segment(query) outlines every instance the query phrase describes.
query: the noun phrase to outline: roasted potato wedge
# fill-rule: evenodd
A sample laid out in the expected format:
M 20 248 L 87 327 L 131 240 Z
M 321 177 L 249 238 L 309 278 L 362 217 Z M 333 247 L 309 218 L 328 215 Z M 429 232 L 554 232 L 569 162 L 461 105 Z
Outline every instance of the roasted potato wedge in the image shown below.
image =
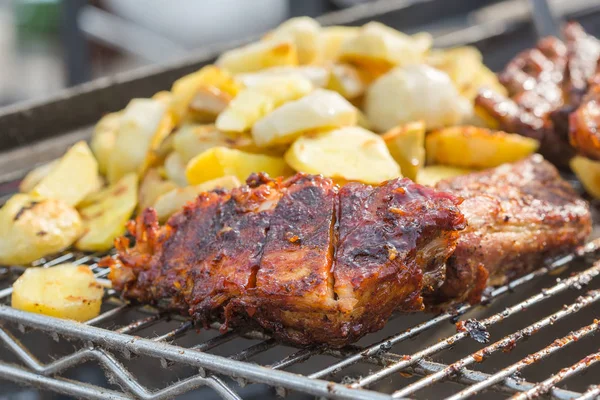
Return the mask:
M 104 175 L 107 174 L 110 157 L 115 145 L 116 137 L 120 124 L 122 112 L 116 112 L 114 113 L 110 113 L 102 117 L 95 126 L 90 145 L 92 151 L 95 156 L 98 163 L 99 172 Z
M 76 320 L 81 322 L 89 320 L 99 314 L 104 290 L 96 281 L 93 272 L 85 265 L 63 264 L 48 268 L 29 268 L 13 283 L 13 290 L 11 302 L 12 307 L 26 311 L 60 318 Z
M 288 40 L 294 43 L 297 50 L 298 63 L 302 65 L 312 64 L 320 61 L 322 57 L 322 43 L 320 39 L 320 34 L 321 26 L 317 21 L 309 17 L 298 17 L 287 20 L 266 35 L 266 40 Z
M 382 137 L 395 161 L 399 164 L 402 175 L 416 181 L 418 171 L 425 164 L 425 125 L 422 120 L 399 126 L 383 134 Z
M 165 176 L 171 181 L 175 183 L 180 187 L 184 187 L 188 185 L 188 182 L 186 176 L 186 167 L 187 163 L 183 161 L 182 157 L 176 152 L 172 152 L 165 160 L 163 167 Z
M 469 168 L 492 168 L 502 164 L 517 161 L 535 152 L 540 145 L 537 140 L 519 135 L 470 126 L 457 126 L 436 131 L 427 135 L 425 143 L 428 164 L 438 164 Z
M 58 165 L 59 159 L 57 159 L 45 164 L 43 164 L 35 168 L 28 173 L 19 184 L 19 191 L 22 193 L 27 193 L 33 190 L 34 187 L 44 178 L 52 171 L 52 169 Z
M 157 168 L 152 168 L 147 171 L 140 184 L 138 196 L 138 213 L 145 209 L 154 205 L 158 197 L 174 189 L 178 188 L 178 185 L 172 181 L 163 178 Z
M 376 78 L 397 66 L 419 63 L 423 61 L 427 52 L 431 47 L 433 41 L 429 34 L 421 33 L 412 37 L 378 22 L 369 22 L 361 27 L 356 35 L 342 45 L 339 56 L 339 61 L 353 64 L 360 70 L 364 71 L 372 78 Z
M 231 76 L 227 71 L 212 65 L 204 67 L 198 71 L 180 78 L 173 84 L 171 92 L 173 97 L 171 105 L 176 124 L 180 124 L 186 116 L 190 115 L 194 118 L 199 118 L 203 120 L 214 120 L 219 113 L 224 110 L 231 99 L 237 95 L 242 88 L 242 84 Z
M 26 265 L 42 257 L 59 252 L 70 246 L 82 234 L 82 221 L 76 210 L 64 201 L 57 199 L 47 199 L 26 194 L 16 194 L 8 200 L 0 210 L 0 265 Z
M 477 48 L 470 46 L 447 49 L 432 50 L 427 58 L 427 63 L 432 66 L 448 74 L 462 96 L 473 101 L 480 89 L 486 87 L 506 96 L 506 90 L 503 85 L 499 82 L 495 74 L 484 65 L 482 56 Z
M 382 138 L 378 135 L 359 127 L 345 127 L 339 129 L 300 137 L 293 144 L 287 152 L 285 158 L 289 165 L 297 171 L 313 174 L 321 174 L 342 181 L 358 181 L 373 184 L 401 176 L 399 167 L 390 154 Z
M 160 222 L 164 222 L 174 213 L 180 210 L 185 204 L 194 199 L 201 193 L 213 190 L 219 188 L 228 190 L 237 187 L 241 185 L 239 179 L 234 176 L 224 176 L 193 186 L 188 186 L 184 188 L 176 188 L 161 195 L 157 198 L 153 206 L 157 213 Z
M 357 121 L 357 112 L 356 108 L 336 92 L 323 89 L 318 89 L 297 100 L 288 102 L 256 122 L 252 129 L 252 136 L 256 145 L 263 147 L 290 143 L 305 132 L 336 128 L 344 126 L 355 125 Z
M 329 62 L 337 60 L 341 49 L 345 42 L 355 37 L 358 33 L 360 29 L 359 27 L 342 26 L 331 26 L 327 27 L 323 27 L 320 34 L 321 38 L 320 39 L 322 43 L 322 62 Z
M 322 87 L 326 86 L 329 80 L 330 71 L 328 67 L 313 65 L 305 65 L 307 66 L 284 67 L 274 67 L 256 72 L 239 74 L 234 77 L 248 87 L 259 85 L 273 78 L 301 77 L 310 80 L 314 87 Z
M 266 80 L 261 83 L 241 91 L 218 117 L 216 121 L 216 125 L 217 129 L 227 132 L 244 132 L 248 130 L 253 126 L 255 122 L 286 102 L 298 99 L 310 93 L 313 89 L 312 83 L 307 79 L 297 76 L 285 77 L 287 78 L 277 77 Z
M 570 162 L 570 166 L 585 189 L 589 194 L 595 198 L 600 198 L 600 162 L 591 160 L 582 156 L 575 156 Z
M 39 181 L 31 191 L 31 195 L 61 200 L 74 207 L 89 194 L 98 188 L 98 183 L 100 179 L 97 161 L 86 143 L 82 141 L 72 146 L 44 178 Z
M 84 234 L 75 244 L 76 248 L 86 251 L 105 251 L 112 248 L 115 238 L 124 234 L 126 223 L 130 218 L 137 204 L 138 182 L 137 174 L 129 173 L 114 184 L 97 193 L 84 204 L 79 210 L 83 220 Z
M 253 72 L 277 66 L 295 66 L 299 65 L 297 48 L 294 42 L 289 40 L 265 40 L 257 42 L 225 52 L 216 60 L 216 65 L 234 74 L 248 72 Z
M 334 64 L 331 69 L 330 78 L 327 87 L 329 89 L 337 92 L 347 99 L 351 100 L 363 95 L 365 92 L 367 86 L 360 74 L 360 72 L 353 66 L 346 64 Z
M 447 74 L 424 64 L 396 68 L 376 80 L 367 90 L 364 106 L 366 115 L 373 127 L 379 131 L 387 131 L 397 126 L 420 120 L 424 121 L 428 129 L 434 129 L 454 125 L 461 122 L 464 117 L 472 114 L 472 106 L 469 101 L 461 96 Z
M 195 185 L 218 178 L 226 176 L 235 176 L 241 181 L 245 181 L 251 173 L 260 172 L 265 172 L 273 177 L 288 176 L 291 172 L 285 162 L 282 158 L 269 156 L 260 154 L 254 154 L 224 147 L 214 147 L 195 157 L 187 164 L 186 173 L 187 180 L 190 185 Z
M 415 182 L 424 185 L 431 186 L 435 186 L 439 181 L 457 176 L 464 175 L 476 171 L 472 169 L 455 167 L 440 165 L 430 165 L 432 166 L 427 166 L 419 170 Z
M 114 148 L 110 155 L 107 176 L 109 183 L 114 183 L 127 174 L 133 172 L 141 174 L 152 164 L 152 158 L 155 152 L 170 132 L 173 126 L 172 114 L 168 110 L 169 106 L 162 100 L 154 98 L 152 99 L 133 99 L 124 110 L 116 137 Z
M 182 161 L 186 163 L 194 157 L 211 148 L 219 146 L 233 148 L 245 151 L 254 152 L 255 146 L 251 136 L 247 133 L 237 133 L 223 132 L 219 130 L 213 125 L 199 125 L 185 124 L 174 133 L 174 141 L 173 145 L 174 149 L 180 156 Z

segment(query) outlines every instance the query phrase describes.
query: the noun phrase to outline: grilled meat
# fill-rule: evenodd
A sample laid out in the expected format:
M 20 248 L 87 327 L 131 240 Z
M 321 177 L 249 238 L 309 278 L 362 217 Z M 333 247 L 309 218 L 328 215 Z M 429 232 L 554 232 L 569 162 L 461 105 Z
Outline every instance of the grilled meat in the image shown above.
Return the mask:
M 461 235 L 454 253 L 448 260 L 445 283 L 435 295 L 429 298 L 430 303 L 437 305 L 450 301 L 463 301 L 478 302 L 485 286 L 503 284 L 540 266 L 548 259 L 571 252 L 575 247 L 583 243 L 591 230 L 591 217 L 588 204 L 578 196 L 567 182 L 561 178 L 556 169 L 538 154 L 516 163 L 505 165 L 492 169 L 439 182 L 436 189 L 450 192 L 465 199 L 459 207 L 467 219 L 469 225 Z
M 600 160 L 600 75 L 597 75 L 592 83 L 588 92 L 583 99 L 579 107 L 569 116 L 569 137 L 571 145 L 576 148 L 579 153 L 589 158 L 596 160 Z
M 393 311 L 417 311 L 423 309 L 422 294 L 433 290 L 443 283 L 445 261 L 454 249 L 460 230 L 465 227 L 465 221 L 458 209 L 459 200 L 451 195 L 418 185 L 407 179 L 392 180 L 375 187 L 352 182 L 340 189 L 328 178 L 299 174 L 285 181 L 271 180 L 263 175 L 250 177 L 247 185 L 229 192 L 215 191 L 202 194 L 160 228 L 153 209 L 146 209 L 128 228 L 137 241 L 131 248 L 128 238 L 120 238 L 116 244 L 118 254 L 116 259 L 106 259 L 103 265 L 110 265 L 112 285 L 129 299 L 156 304 L 191 315 L 196 320 L 204 324 L 219 319 L 225 320 L 225 326 L 242 328 L 259 327 L 284 340 L 303 345 L 324 343 L 333 346 L 342 346 L 382 327 Z
M 535 48 L 520 52 L 499 75 L 500 81 L 508 88 L 509 98 L 488 90 L 483 90 L 475 100 L 476 109 L 489 121 L 505 131 L 514 132 L 537 139 L 541 142 L 540 152 L 557 166 L 566 167 L 570 157 L 576 152 L 569 145 L 569 116 L 580 104 L 588 88 L 588 81 L 595 75 L 600 55 L 600 42 L 586 33 L 579 24 L 573 22 L 566 25 L 563 31 L 565 42 L 553 37 L 548 37 L 541 40 Z M 577 142 L 571 142 L 579 150 Z

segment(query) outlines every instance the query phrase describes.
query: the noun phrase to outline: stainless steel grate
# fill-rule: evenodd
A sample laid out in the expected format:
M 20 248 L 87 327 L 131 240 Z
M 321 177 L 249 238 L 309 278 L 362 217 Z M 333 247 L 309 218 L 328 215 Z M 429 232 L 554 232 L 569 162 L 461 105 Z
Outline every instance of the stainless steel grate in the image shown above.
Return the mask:
M 574 364 L 565 366 L 548 361 L 544 363 L 549 377 L 539 383 L 529 382 L 520 377 L 520 372 L 566 348 L 574 348 L 598 331 L 600 322 L 596 319 L 544 346 L 536 344 L 537 350 L 492 373 L 478 371 L 483 362 L 515 348 L 517 344 L 585 309 L 597 306 L 600 296 L 599 289 L 584 290 L 600 273 L 600 262 L 590 262 L 600 248 L 600 240 L 595 240 L 567 256 L 488 293 L 484 303 L 496 305 L 495 299 L 502 296 L 502 302 L 511 303 L 508 295 L 540 279 L 556 279 L 555 284 L 478 321 L 481 329 L 491 329 L 552 299 L 576 291 L 578 295 L 571 303 L 545 313 L 542 318 L 497 340 L 492 333 L 492 344 L 484 345 L 475 341 L 468 330 L 460 330 L 450 336 L 442 334 L 416 352 L 394 352 L 401 342 L 441 329 L 442 322 L 467 318 L 466 313 L 486 313 L 486 306 L 461 305 L 406 329 L 397 328 L 406 317 L 397 315 L 386 329 L 399 329 L 398 333 L 364 346 L 353 345 L 342 349 L 314 348 L 292 350 L 259 332 L 219 334 L 197 343 L 200 338 L 191 322 L 150 307 L 124 304 L 111 289 L 106 289 L 105 310 L 101 315 L 83 324 L 25 312 L 11 308 L 7 303 L 11 292 L 9 284 L 21 270 L 14 269 L 4 274 L 4 289 L 0 290 L 0 315 L 0 340 L 16 359 L 13 363 L 0 356 L 0 378 L 86 398 L 132 398 L 155 399 L 171 398 L 201 387 L 210 388 L 224 399 L 239 399 L 233 386 L 242 387 L 249 383 L 263 383 L 275 388 L 277 395 L 286 395 L 288 390 L 328 398 L 381 399 L 415 397 L 443 382 L 458 383 L 447 396 L 452 399 L 465 399 L 489 390 L 518 399 L 528 399 L 544 394 L 560 399 L 593 399 L 600 395 L 599 380 L 589 373 L 588 384 L 594 384 L 577 392 L 564 389 L 562 382 L 593 367 L 600 361 L 600 353 L 589 354 Z M 145 374 L 131 372 L 127 365 L 131 359 L 146 357 L 159 361 L 162 367 L 170 369 L 185 366 L 194 368 L 189 374 L 157 389 L 144 385 L 140 379 Z M 29 328 L 49 333 L 57 342 L 63 338 L 77 341 L 76 350 L 44 363 L 32 353 L 23 339 Z M 61 375 L 69 369 L 90 361 L 98 363 L 110 379 L 107 387 L 70 380 Z M 108 271 L 97 267 L 99 254 L 68 253 L 49 260 L 41 260 L 36 264 L 48 268 L 63 262 L 87 263 L 101 281 Z M 587 268 L 562 279 L 553 276 L 565 271 L 566 265 L 578 262 L 587 264 Z M 469 350 L 466 355 L 457 356 L 447 351 L 463 341 Z M 241 341 L 245 344 L 234 354 L 224 355 L 232 341 Z M 444 363 L 430 358 L 445 351 L 455 361 Z M 179 325 L 157 334 L 158 326 L 172 324 L 173 317 Z M 310 362 L 320 357 L 330 360 L 325 366 Z M 294 368 L 306 364 L 311 365 L 311 370 L 298 372 Z M 368 366 L 367 373 L 355 373 L 360 366 Z M 179 344 L 181 337 L 191 341 L 192 345 Z M 268 362 L 260 362 L 268 352 L 272 356 Z M 132 311 L 142 312 L 135 317 L 126 317 Z M 216 322 L 211 328 L 221 328 Z M 114 322 L 124 318 L 126 323 Z

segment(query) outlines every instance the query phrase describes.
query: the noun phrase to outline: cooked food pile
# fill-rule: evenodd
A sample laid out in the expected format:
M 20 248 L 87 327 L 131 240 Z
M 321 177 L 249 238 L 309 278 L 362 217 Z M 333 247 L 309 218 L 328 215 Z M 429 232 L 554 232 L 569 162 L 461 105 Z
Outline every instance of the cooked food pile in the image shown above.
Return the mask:
M 340 188 L 326 177 L 299 174 L 282 182 L 255 174 L 246 185 L 229 191 L 206 192 L 168 220 L 165 226 L 159 227 L 155 211 L 147 208 L 128 228 L 135 237 L 134 247 L 125 236 L 117 242 L 118 259 L 108 258 L 104 262 L 112 267 L 110 277 L 114 287 L 130 299 L 158 304 L 187 313 L 205 324 L 216 319 L 223 319 L 229 327 L 256 325 L 285 340 L 304 345 L 322 343 L 339 346 L 355 341 L 367 333 L 380 329 L 394 310 L 418 311 L 423 308 L 421 293 L 438 287 L 443 281 L 445 261 L 454 249 L 461 230 L 467 225 L 457 206 L 461 202 L 452 195 L 416 184 L 407 179 L 394 179 L 375 187 L 359 183 L 350 183 Z
M 483 64 L 481 54 L 473 47 L 433 49 L 429 34 L 407 35 L 374 21 L 361 27 L 324 27 L 304 16 L 287 21 L 257 42 L 223 53 L 217 61 L 175 81 L 171 89 L 147 98 L 132 99 L 123 110 L 106 114 L 95 126 L 90 143 L 78 142 L 59 159 L 31 171 L 22 182 L 18 193 L 0 210 L 0 264 L 23 266 L 71 247 L 82 251 L 107 252 L 116 242 L 117 257 L 107 259 L 113 284 L 127 299 L 153 303 L 189 315 L 203 323 L 222 319 L 228 327 L 263 329 L 284 340 L 303 345 L 321 343 L 339 347 L 381 327 L 393 312 L 440 308 L 459 301 L 478 302 L 485 285 L 503 283 L 540 265 L 546 258 L 564 254 L 585 240 L 591 225 L 588 207 L 538 152 L 560 167 L 571 166 L 590 195 L 600 197 L 600 137 L 596 137 L 599 43 L 575 23 L 565 26 L 565 43 L 555 38 L 544 38 L 536 48 L 518 55 L 498 77 Z M 48 297 L 41 297 L 39 307 L 24 308 L 50 314 Z M 42 283 L 47 272 L 27 274 Z M 75 319 L 87 314 L 54 313 Z M 136 242 L 125 236 L 126 226 Z
M 537 267 L 548 257 L 568 253 L 585 240 L 591 229 L 590 211 L 587 205 L 540 155 L 515 164 L 440 182 L 438 191 L 413 183 L 408 179 L 388 181 L 379 186 L 350 183 L 338 189 L 329 178 L 300 174 L 282 182 L 254 175 L 244 187 L 226 191 L 204 193 L 159 228 L 155 211 L 147 208 L 129 228 L 136 241 L 133 247 L 125 236 L 117 243 L 118 257 L 104 259 L 112 268 L 110 278 L 126 298 L 157 304 L 186 313 L 205 324 L 217 319 L 224 320 L 229 327 L 257 326 L 280 338 L 300 345 L 321 344 L 340 346 L 357 340 L 365 334 L 381 328 L 393 311 L 422 311 L 424 295 L 432 307 L 463 300 L 478 301 L 489 280 L 496 285 Z M 466 199 L 462 201 L 446 192 L 457 194 Z

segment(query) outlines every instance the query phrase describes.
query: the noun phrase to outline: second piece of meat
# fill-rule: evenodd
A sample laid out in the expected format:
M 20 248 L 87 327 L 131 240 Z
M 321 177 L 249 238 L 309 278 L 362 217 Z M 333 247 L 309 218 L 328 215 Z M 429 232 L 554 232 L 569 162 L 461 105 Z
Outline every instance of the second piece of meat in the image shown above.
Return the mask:
M 463 197 L 464 201 L 459 207 L 468 221 L 468 228 L 462 232 L 455 251 L 447 262 L 446 281 L 429 303 L 438 306 L 447 302 L 461 301 L 478 302 L 485 286 L 503 284 L 542 266 L 548 259 L 569 253 L 584 242 L 590 233 L 592 224 L 589 206 L 559 174 L 555 167 L 538 155 L 533 155 L 527 159 L 488 170 L 442 181 L 435 188 Z

